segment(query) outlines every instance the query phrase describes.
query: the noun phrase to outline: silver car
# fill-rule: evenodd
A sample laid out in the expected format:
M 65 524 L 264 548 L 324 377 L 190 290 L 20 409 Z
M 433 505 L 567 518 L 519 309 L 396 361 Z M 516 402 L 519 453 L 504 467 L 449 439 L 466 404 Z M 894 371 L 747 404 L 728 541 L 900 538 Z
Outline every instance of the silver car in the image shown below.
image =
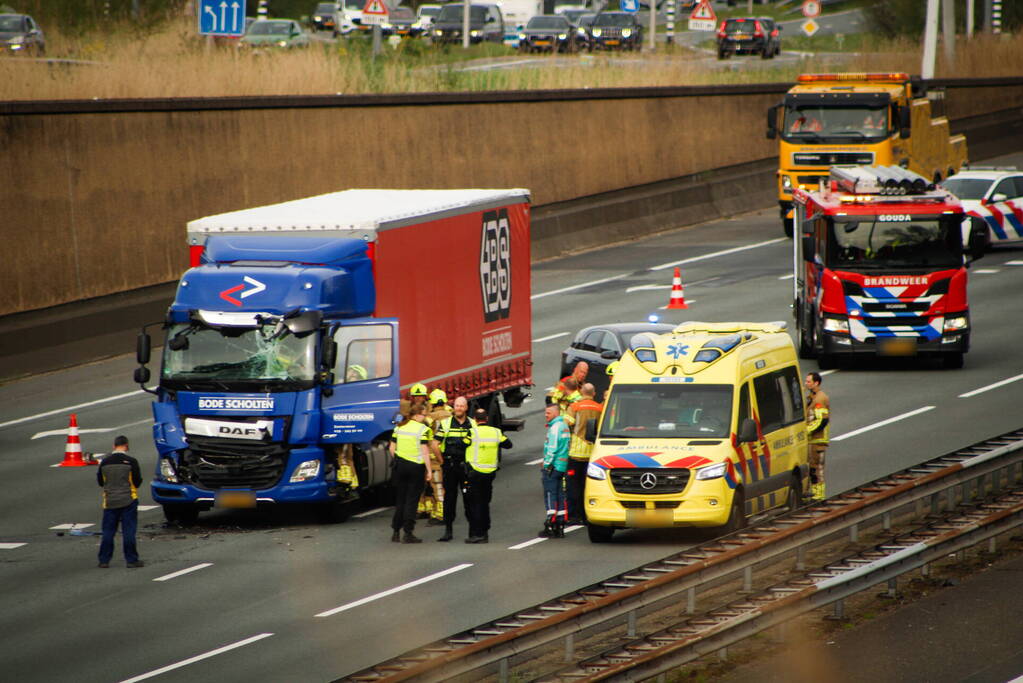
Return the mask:
M 41 55 L 45 53 L 45 39 L 42 31 L 30 16 L 22 14 L 0 14 L 0 51 L 7 53 Z

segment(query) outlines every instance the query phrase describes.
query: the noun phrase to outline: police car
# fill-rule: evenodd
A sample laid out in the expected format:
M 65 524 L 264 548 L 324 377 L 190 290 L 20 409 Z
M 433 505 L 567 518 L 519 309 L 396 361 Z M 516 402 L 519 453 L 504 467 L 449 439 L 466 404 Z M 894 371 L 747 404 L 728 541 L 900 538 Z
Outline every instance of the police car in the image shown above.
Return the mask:
M 949 177 L 942 185 L 946 189 L 958 197 L 968 215 L 983 219 L 988 226 L 991 245 L 1023 242 L 1023 173 L 1014 168 L 992 168 L 975 167 Z

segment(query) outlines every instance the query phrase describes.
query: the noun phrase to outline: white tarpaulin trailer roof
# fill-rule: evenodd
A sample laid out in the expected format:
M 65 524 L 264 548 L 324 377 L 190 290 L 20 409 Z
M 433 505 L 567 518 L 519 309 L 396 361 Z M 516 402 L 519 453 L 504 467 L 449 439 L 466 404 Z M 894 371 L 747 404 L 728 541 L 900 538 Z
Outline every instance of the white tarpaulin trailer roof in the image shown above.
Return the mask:
M 285 232 L 328 234 L 374 240 L 378 231 L 424 221 L 494 208 L 514 203 L 529 202 L 529 189 L 510 189 L 399 190 L 381 189 L 354 189 L 210 216 L 191 221 L 187 223 L 188 243 L 194 245 L 205 243 L 206 237 L 212 234 L 256 232 L 280 233 Z

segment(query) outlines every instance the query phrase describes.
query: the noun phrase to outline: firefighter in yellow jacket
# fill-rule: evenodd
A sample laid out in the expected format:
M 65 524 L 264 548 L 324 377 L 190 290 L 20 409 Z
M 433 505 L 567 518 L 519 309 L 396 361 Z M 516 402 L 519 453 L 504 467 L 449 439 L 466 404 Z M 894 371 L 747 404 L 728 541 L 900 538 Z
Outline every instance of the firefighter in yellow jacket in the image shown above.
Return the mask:
M 432 469 L 432 478 L 425 488 L 419 503 L 418 510 L 419 516 L 427 517 L 429 526 L 443 525 L 444 521 L 444 493 L 442 466 L 443 457 L 436 442 L 431 442 L 429 446 Z M 446 403 L 446 394 L 442 389 L 436 388 L 427 395 L 429 405 L 426 423 L 433 431 L 440 421 L 451 416 L 451 412 Z
M 830 410 L 830 398 L 821 388 L 822 377 L 818 372 L 811 372 L 806 375 L 805 384 L 808 391 L 806 409 L 811 489 L 812 499 L 821 501 L 826 497 L 825 480 L 825 456 L 829 444 Z

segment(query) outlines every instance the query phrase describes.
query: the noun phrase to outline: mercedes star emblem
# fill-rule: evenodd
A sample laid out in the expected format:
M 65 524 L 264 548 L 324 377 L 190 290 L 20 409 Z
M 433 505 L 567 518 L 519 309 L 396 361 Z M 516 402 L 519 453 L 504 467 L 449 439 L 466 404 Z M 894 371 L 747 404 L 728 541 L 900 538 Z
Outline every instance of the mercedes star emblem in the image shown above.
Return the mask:
M 657 476 L 650 472 L 646 472 L 641 475 L 640 480 L 640 484 L 642 488 L 648 490 L 654 488 L 658 483 Z

